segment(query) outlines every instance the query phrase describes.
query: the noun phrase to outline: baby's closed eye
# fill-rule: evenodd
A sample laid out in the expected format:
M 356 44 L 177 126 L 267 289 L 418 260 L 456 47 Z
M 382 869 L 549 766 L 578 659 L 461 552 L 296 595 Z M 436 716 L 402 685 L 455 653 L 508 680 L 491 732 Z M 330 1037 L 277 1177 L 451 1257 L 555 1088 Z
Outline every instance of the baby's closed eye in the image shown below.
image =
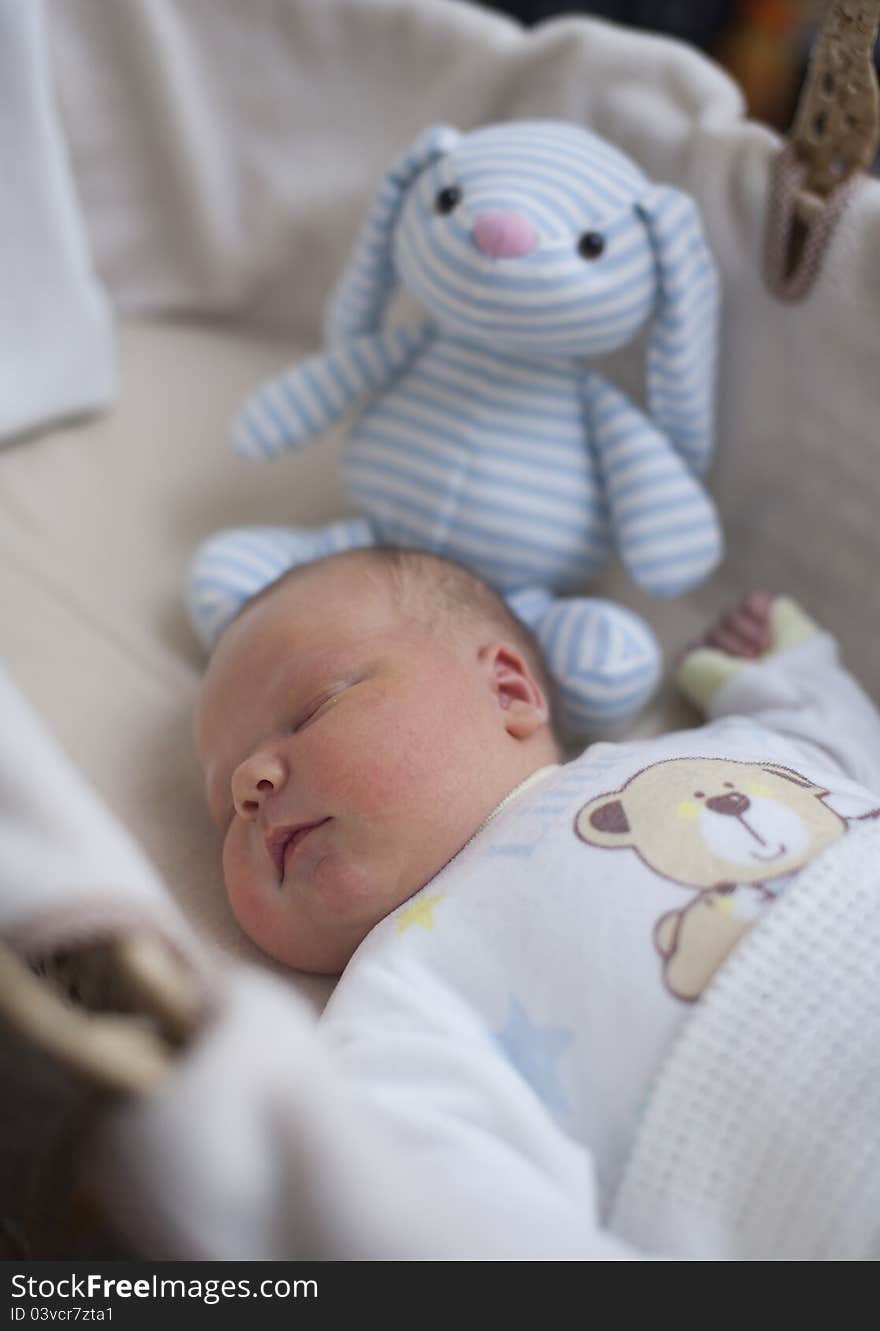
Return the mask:
M 342 685 L 329 692 L 326 691 L 311 701 L 297 715 L 291 730 L 296 734 L 305 728 L 320 715 L 323 711 L 336 702 L 346 686 Z
M 362 682 L 362 678 L 357 678 L 339 681 L 312 697 L 310 701 L 296 713 L 297 718 L 292 727 L 292 733 L 299 733 L 330 710 L 341 698 L 344 694 L 348 694 Z

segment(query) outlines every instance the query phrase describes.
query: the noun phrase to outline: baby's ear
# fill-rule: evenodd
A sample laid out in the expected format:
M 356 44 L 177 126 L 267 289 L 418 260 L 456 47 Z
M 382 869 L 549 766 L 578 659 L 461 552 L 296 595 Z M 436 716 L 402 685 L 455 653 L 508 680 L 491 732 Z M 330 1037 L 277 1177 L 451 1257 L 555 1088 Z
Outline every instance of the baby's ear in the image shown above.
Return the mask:
M 579 813 L 576 820 L 576 831 L 581 838 L 590 844 L 605 848 L 624 848 L 634 844 L 634 836 L 619 792 L 613 792 L 597 798 L 583 808 Z
M 527 739 L 550 720 L 549 704 L 525 657 L 514 647 L 505 643 L 495 642 L 482 647 L 479 652 L 479 661 L 493 697 L 499 709 L 508 734 L 517 739 Z

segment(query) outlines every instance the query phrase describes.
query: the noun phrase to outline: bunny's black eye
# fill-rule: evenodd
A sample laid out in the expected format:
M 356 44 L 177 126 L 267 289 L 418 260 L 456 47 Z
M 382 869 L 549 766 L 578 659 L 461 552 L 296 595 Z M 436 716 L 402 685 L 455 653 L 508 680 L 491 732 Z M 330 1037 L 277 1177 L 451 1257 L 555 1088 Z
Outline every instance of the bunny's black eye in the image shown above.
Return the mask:
M 585 259 L 591 260 L 597 258 L 603 253 L 605 246 L 605 237 L 600 233 L 592 231 L 583 234 L 578 243 L 578 252 Z
M 450 186 L 441 190 L 437 195 L 435 201 L 435 207 L 437 212 L 441 214 L 449 214 L 457 207 L 463 197 L 461 188 L 457 186 Z

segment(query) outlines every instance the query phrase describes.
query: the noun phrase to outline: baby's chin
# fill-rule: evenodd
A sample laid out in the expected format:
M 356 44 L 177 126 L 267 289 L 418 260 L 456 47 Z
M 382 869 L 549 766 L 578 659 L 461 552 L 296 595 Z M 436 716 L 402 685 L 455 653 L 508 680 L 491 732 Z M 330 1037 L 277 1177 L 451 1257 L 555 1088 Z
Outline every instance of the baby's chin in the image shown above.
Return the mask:
M 308 927 L 297 927 L 296 919 L 287 918 L 272 927 L 265 918 L 255 921 L 238 913 L 233 905 L 233 912 L 242 931 L 266 956 L 288 968 L 311 974 L 332 976 L 341 974 L 368 930 L 354 936 L 333 936 L 328 932 L 317 935 Z
M 422 867 L 386 855 L 380 864 L 370 865 L 368 854 L 353 855 L 325 846 L 311 850 L 308 839 L 280 885 L 245 872 L 238 874 L 232 863 L 225 864 L 227 895 L 234 915 L 243 932 L 263 952 L 286 967 L 313 974 L 340 975 L 363 940 L 382 921 L 424 885 Z
M 313 895 L 308 912 L 285 895 L 282 887 L 276 900 L 269 905 L 247 893 L 242 895 L 228 888 L 229 901 L 236 920 L 245 935 L 265 954 L 286 967 L 308 973 L 333 976 L 341 974 L 360 944 L 388 912 L 375 905 L 371 908 L 359 898 L 356 911 L 343 912 L 337 899 L 333 911 L 323 910 L 321 899 Z

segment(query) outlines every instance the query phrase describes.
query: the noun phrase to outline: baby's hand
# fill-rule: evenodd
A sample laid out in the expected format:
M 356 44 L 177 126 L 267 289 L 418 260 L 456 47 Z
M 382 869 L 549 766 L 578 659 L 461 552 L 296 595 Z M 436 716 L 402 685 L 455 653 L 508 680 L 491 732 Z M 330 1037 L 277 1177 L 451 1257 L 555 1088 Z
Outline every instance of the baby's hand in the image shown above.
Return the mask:
M 694 647 L 703 646 L 714 648 L 733 657 L 752 658 L 760 656 L 771 648 L 771 610 L 773 603 L 773 596 L 765 591 L 755 591 L 731 609 L 723 614 Z
M 783 596 L 774 597 L 766 591 L 755 591 L 722 615 L 699 641 L 689 646 L 678 660 L 677 684 L 682 693 L 701 710 L 706 710 L 709 701 L 725 681 L 741 669 L 745 662 L 763 659 L 775 653 L 796 646 L 820 630 L 793 599 Z

